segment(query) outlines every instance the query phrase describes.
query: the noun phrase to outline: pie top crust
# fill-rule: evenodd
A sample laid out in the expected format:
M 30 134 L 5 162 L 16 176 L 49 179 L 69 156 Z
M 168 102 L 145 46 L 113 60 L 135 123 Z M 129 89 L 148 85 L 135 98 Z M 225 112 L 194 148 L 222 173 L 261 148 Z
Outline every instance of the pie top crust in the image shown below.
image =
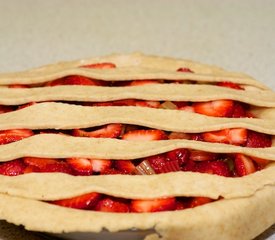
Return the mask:
M 210 234 L 215 239 L 220 239 L 221 233 L 224 239 L 251 239 L 275 222 L 274 206 L 275 202 L 275 163 L 271 163 L 266 169 L 242 178 L 227 178 L 219 176 L 197 173 L 172 173 L 149 176 L 126 176 L 120 175 L 77 177 L 57 173 L 41 174 L 30 174 L 14 177 L 0 176 L 0 218 L 16 224 L 22 224 L 30 230 L 58 233 L 65 232 L 100 232 L 103 228 L 113 232 L 135 228 L 140 229 L 155 228 L 158 234 L 149 235 L 146 239 L 159 239 L 159 235 L 166 239 L 203 239 Z M 135 53 L 128 55 L 112 55 L 107 57 L 60 63 L 17 73 L 0 74 L 0 104 L 15 105 L 36 101 L 107 101 L 132 98 L 151 100 L 192 101 L 206 101 L 220 99 L 232 99 L 253 105 L 252 111 L 257 118 L 216 118 L 183 111 L 134 107 L 87 107 L 54 102 L 40 103 L 21 110 L 0 115 L 0 129 L 26 128 L 35 129 L 61 129 L 86 128 L 115 122 L 139 125 L 170 131 L 180 131 L 192 133 L 238 127 L 275 135 L 275 94 L 261 83 L 246 75 L 238 73 L 232 73 L 216 67 L 182 60 L 149 56 Z M 62 158 L 69 157 L 93 157 L 103 159 L 133 159 L 149 156 L 179 148 L 187 148 L 220 153 L 243 153 L 247 155 L 275 161 L 275 145 L 269 148 L 249 148 L 230 145 L 183 140 L 170 140 L 134 143 L 115 139 L 98 139 L 71 137 L 53 134 L 38 135 L 16 142 L 0 146 L 0 161 L 3 162 L 26 156 Z M 119 214 L 87 211 L 63 208 L 45 203 L 39 200 L 56 200 L 75 196 L 93 191 L 128 198 L 150 198 L 170 196 L 196 196 L 201 195 L 217 199 L 222 196 L 224 199 L 193 209 L 171 212 L 132 214 Z M 27 89 L 9 89 L 4 85 L 13 84 L 38 84 L 69 75 L 80 75 L 108 81 L 141 79 L 195 80 L 201 83 L 194 85 L 184 84 L 178 85 L 160 84 L 156 86 L 148 85 L 132 87 L 61 86 L 53 87 L 38 87 Z M 226 80 L 243 85 L 245 91 L 241 91 L 208 85 L 212 83 Z M 114 69 L 87 69 L 80 66 L 99 62 L 111 62 L 119 66 Z M 195 73 L 175 72 L 180 66 L 192 69 Z M 32 214 L 25 214 L 28 209 Z

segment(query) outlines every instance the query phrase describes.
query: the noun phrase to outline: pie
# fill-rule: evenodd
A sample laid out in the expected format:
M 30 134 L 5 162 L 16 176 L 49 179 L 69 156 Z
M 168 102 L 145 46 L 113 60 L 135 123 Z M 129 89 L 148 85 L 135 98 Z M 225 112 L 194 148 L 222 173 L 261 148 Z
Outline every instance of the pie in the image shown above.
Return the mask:
M 229 72 L 220 68 L 190 61 L 137 54 L 116 55 L 70 62 L 63 62 L 17 73 L 0 74 L 0 219 L 22 226 L 29 230 L 53 234 L 109 231 L 115 233 L 128 230 L 135 231 L 155 230 L 144 238 L 148 239 L 252 239 L 275 223 L 275 149 L 273 142 L 275 131 L 275 93 L 259 82 L 244 74 Z

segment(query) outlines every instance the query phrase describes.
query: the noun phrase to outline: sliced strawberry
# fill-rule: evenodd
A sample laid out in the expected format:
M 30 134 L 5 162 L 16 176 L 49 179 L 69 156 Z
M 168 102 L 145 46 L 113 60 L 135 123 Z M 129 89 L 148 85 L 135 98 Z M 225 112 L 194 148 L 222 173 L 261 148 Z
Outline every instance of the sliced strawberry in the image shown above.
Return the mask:
M 93 171 L 96 172 L 100 173 L 105 171 L 110 168 L 111 168 L 112 162 L 111 160 L 101 159 L 90 159 L 90 163 L 91 161 Z
M 29 88 L 29 86 L 28 85 L 20 84 L 12 84 L 8 86 L 10 87 L 8 88 Z
M 199 206 L 209 203 L 213 201 L 211 198 L 205 197 L 193 197 L 190 203 L 189 207 L 193 208 Z
M 129 212 L 130 210 L 128 201 L 126 199 L 111 197 L 105 197 L 99 201 L 95 207 L 96 212 L 97 211 L 106 212 Z
M 132 86 L 139 86 L 151 84 L 157 84 L 160 82 L 156 80 L 135 80 L 133 81 L 132 81 L 127 85 Z
M 24 174 L 26 174 L 36 172 L 40 172 L 40 169 L 37 167 L 31 165 L 27 166 L 24 170 Z
M 185 67 L 177 69 L 178 72 L 193 73 L 194 73 L 191 69 Z
M 159 103 L 161 102 L 155 101 L 143 101 L 137 100 L 135 104 L 135 106 L 142 107 L 158 108 L 159 108 L 161 104 Z
M 255 166 L 251 158 L 242 154 L 236 154 L 234 161 L 234 164 L 237 175 L 241 177 L 255 172 L 256 170 Z
M 116 68 L 116 65 L 112 63 L 108 62 L 105 62 L 101 63 L 90 64 L 79 66 L 85 68 L 101 69 L 107 69 Z
M 109 124 L 107 125 L 106 125 L 97 130 L 92 131 L 88 131 L 79 129 L 74 129 L 72 135 L 73 133 L 73 136 L 81 137 L 85 137 L 102 138 L 115 138 L 119 137 L 122 131 L 122 124 Z
M 193 105 L 195 112 L 201 114 L 209 116 L 218 117 L 231 117 L 232 115 L 234 104 L 235 103 L 231 100 L 218 100 L 214 101 L 197 103 L 193 103 Z
M 55 80 L 49 82 L 44 86 L 50 86 L 67 85 L 86 85 L 97 86 L 101 86 L 105 85 L 104 81 L 97 80 L 91 79 L 87 77 L 78 75 L 71 75 L 73 76 L 69 76 L 65 77 Z
M 193 161 L 207 161 L 216 160 L 218 158 L 218 154 L 214 153 L 208 152 L 197 150 L 190 150 L 190 154 L 189 159 Z
M 10 176 L 16 176 L 24 173 L 25 167 L 24 163 L 21 160 L 17 159 L 18 160 L 13 160 L 8 162 L 0 163 L 0 174 Z
M 181 110 L 184 106 L 185 107 L 189 105 L 188 102 L 184 101 L 173 101 L 172 103 L 176 105 L 178 109 L 179 107 Z
M 156 140 L 160 140 L 167 139 L 167 137 L 164 131 L 160 130 L 132 130 L 134 131 L 130 131 L 124 134 L 122 137 L 123 140 L 130 140 L 130 141 L 134 140 L 147 141 Z
M 194 133 L 196 134 L 191 134 L 191 138 L 190 139 L 194 141 L 204 141 L 204 139 L 202 135 L 202 133 Z
M 179 198 L 179 196 L 176 200 L 176 206 L 175 210 L 182 210 L 187 208 L 188 207 L 186 203 L 186 198 L 184 197 Z
M 211 132 L 207 132 L 202 134 L 204 141 L 211 142 L 219 143 L 223 143 L 237 145 L 242 145 L 246 144 L 247 138 L 247 130 L 243 128 L 238 128 L 234 129 L 227 129 L 216 131 Z
M 269 160 L 264 159 L 256 157 L 254 157 L 250 156 L 250 157 L 257 165 L 258 166 L 258 170 L 264 169 L 270 162 Z
M 132 174 L 135 170 L 136 168 L 134 164 L 133 165 L 132 161 L 128 160 L 116 160 L 114 166 L 115 164 L 115 168 L 119 170 L 128 174 Z
M 244 90 L 244 88 L 243 88 L 238 84 L 231 82 L 225 81 L 223 82 L 218 82 L 217 85 L 218 86 L 230 88 L 240 90 Z
M 234 105 L 232 115 L 231 117 L 234 118 L 242 118 L 247 117 L 247 114 L 244 106 L 242 106 L 244 105 L 238 102 L 235 102 Z
M 157 154 L 159 155 L 151 156 L 145 159 L 150 163 L 150 164 L 155 171 L 157 173 L 161 173 L 164 166 L 165 166 L 166 162 L 166 158 L 165 154 Z
M 131 203 L 131 211 L 134 212 L 142 213 L 145 212 L 153 212 L 166 211 L 175 210 L 177 205 L 176 203 L 176 199 L 173 197 L 169 197 L 171 198 L 163 198 L 148 200 L 132 200 Z
M 94 207 L 97 203 L 99 200 L 101 196 L 101 194 L 93 192 L 94 193 L 83 194 L 83 195 L 71 198 L 53 201 L 50 202 L 52 203 L 61 206 L 66 207 L 80 209 L 90 209 Z
M 195 112 L 195 110 L 193 106 L 186 106 L 178 108 L 178 110 L 183 110 L 189 112 Z
M 46 166 L 39 169 L 41 173 L 42 172 L 57 172 L 64 173 L 72 175 L 73 173 L 72 169 L 68 163 L 64 162 L 58 162 L 60 163 L 50 164 L 46 165 Z
M 132 99 L 126 99 L 122 100 L 117 100 L 112 102 L 112 105 L 115 106 L 134 106 L 136 105 L 136 101 L 138 100 Z
M 191 135 L 186 133 L 180 132 L 173 132 L 168 135 L 168 139 L 187 139 L 187 140 L 191 139 Z
M 175 154 L 172 153 L 171 156 L 173 155 L 173 158 L 169 159 L 165 154 L 161 154 L 153 156 L 151 156 L 145 159 L 149 162 L 149 163 L 156 173 L 164 173 L 181 171 L 181 167 L 180 166 L 182 159 L 176 158 Z
M 72 168 L 76 173 L 76 175 L 91 175 L 93 173 L 93 169 L 92 164 L 90 160 L 91 159 L 83 158 L 69 158 L 65 160 L 67 161 L 67 162 Z
M 248 134 L 246 147 L 257 148 L 262 148 L 271 147 L 272 143 L 272 141 L 271 136 L 266 134 L 253 131 L 250 131 L 249 129 Z
M 60 162 L 56 159 L 50 158 L 45 158 L 29 157 L 25 157 L 24 156 L 23 161 L 27 166 L 34 166 L 40 169 L 44 168 L 48 165 L 52 164 L 56 164 Z
M 113 102 L 95 102 L 93 103 L 85 103 L 84 106 L 95 106 L 99 107 L 106 106 L 113 106 L 114 105 Z
M 179 149 L 177 149 L 166 153 L 166 157 L 170 160 L 168 161 L 176 161 L 174 160 L 178 161 L 179 165 L 181 166 L 186 163 L 189 159 L 190 154 L 188 150 L 183 148 Z
M 11 106 L 0 105 L 0 114 L 13 111 L 15 109 L 13 108 L 15 107 Z
M 6 130 L 0 131 L 0 145 L 7 144 L 9 143 L 18 141 L 31 136 L 35 134 L 30 130 L 26 129 L 15 129 L 13 130 Z
M 212 174 L 218 175 L 226 177 L 230 177 L 231 175 L 229 167 L 227 163 L 223 161 L 220 161 L 217 160 L 213 161 L 206 161 L 198 162 L 196 165 L 196 172 Z

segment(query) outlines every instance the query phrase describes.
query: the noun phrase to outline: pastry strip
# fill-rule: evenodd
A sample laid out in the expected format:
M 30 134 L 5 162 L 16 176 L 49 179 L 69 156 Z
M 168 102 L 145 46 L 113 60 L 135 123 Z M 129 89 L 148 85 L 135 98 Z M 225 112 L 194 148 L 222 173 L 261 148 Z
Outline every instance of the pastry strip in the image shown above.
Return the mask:
M 208 101 L 222 99 L 230 99 L 246 103 L 257 106 L 268 107 L 275 107 L 275 93 L 267 90 L 247 90 L 243 91 L 222 87 L 210 85 L 192 84 L 150 84 L 150 85 L 123 87 L 109 87 L 87 86 L 67 85 L 51 87 L 44 87 L 20 89 L 0 88 L 0 104 L 7 105 L 18 105 L 30 102 L 51 101 L 72 101 L 97 102 L 127 99 L 136 99 L 169 101 L 189 101 L 193 102 L 204 101 Z
M 253 148 L 241 147 L 232 145 L 215 143 L 202 142 L 187 140 L 171 140 L 149 141 L 128 141 L 115 139 L 91 138 L 75 137 L 57 134 L 40 134 L 15 142 L 0 146 L 0 162 L 2 162 L 19 158 L 26 156 L 52 158 L 84 157 L 102 159 L 117 159 L 121 160 L 126 159 L 136 159 L 154 155 L 170 151 L 179 148 L 185 148 L 217 153 L 242 153 L 246 155 L 265 159 L 275 161 L 275 147 L 261 148 Z
M 268 134 L 275 134 L 275 127 L 274 129 L 275 120 L 271 119 L 241 118 L 222 118 L 210 117 L 186 111 L 181 111 L 140 107 L 88 107 L 59 103 L 40 103 L 20 110 L 0 115 L 0 130 L 20 128 L 39 129 L 64 129 L 85 128 L 102 125 L 110 123 L 118 123 L 138 125 L 169 131 L 179 131 L 189 133 L 197 133 L 218 130 L 226 128 L 245 128 Z
M 112 175 L 86 176 L 77 177 L 60 173 L 36 173 L 21 175 L 16 177 L 12 177 L 0 175 L 0 193 L 6 193 L 11 195 L 33 199 L 44 200 L 56 200 L 69 198 L 92 192 L 97 192 L 113 196 L 133 199 L 156 198 L 174 196 L 203 196 L 215 199 L 222 197 L 226 199 L 251 196 L 265 186 L 275 186 L 274 173 L 275 175 L 275 164 L 271 164 L 268 168 L 250 175 L 244 177 L 234 178 L 221 177 L 217 175 L 205 174 L 190 172 L 175 172 L 166 174 L 134 176 L 126 175 Z

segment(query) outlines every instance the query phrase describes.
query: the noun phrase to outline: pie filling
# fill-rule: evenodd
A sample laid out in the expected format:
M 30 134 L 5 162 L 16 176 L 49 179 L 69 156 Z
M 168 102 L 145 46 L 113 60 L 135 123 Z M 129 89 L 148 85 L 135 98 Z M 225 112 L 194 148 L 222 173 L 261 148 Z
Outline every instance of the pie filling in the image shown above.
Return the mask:
M 53 201 L 49 201 L 48 203 L 55 204 L 64 207 L 104 212 L 117 212 L 125 213 L 129 212 L 140 213 L 151 212 L 170 211 L 181 210 L 189 208 L 192 208 L 215 201 L 217 200 L 206 197 L 170 197 L 154 199 L 131 199 L 119 198 L 98 193 L 92 192 L 93 193 L 83 194 L 83 195 L 71 198 Z

